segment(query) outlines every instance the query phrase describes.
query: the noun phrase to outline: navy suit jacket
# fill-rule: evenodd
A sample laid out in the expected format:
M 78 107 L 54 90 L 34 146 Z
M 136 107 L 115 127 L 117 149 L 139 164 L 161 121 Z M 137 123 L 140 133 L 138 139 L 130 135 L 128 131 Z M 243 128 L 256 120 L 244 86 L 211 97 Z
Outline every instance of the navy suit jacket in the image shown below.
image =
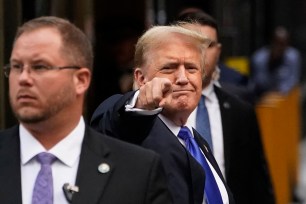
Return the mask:
M 149 116 L 142 116 L 129 112 L 125 112 L 124 108 L 126 103 L 135 92 L 131 92 L 124 95 L 115 95 L 109 98 L 101 104 L 94 113 L 91 122 L 92 126 L 99 131 L 107 133 L 112 136 L 126 141 L 134 143 L 155 151 L 160 154 L 164 168 L 166 172 L 166 176 L 168 180 L 168 186 L 175 204 L 201 204 L 203 200 L 205 177 L 205 172 L 201 166 L 182 145 L 177 138 L 159 118 L 157 115 Z M 195 130 L 193 130 L 195 138 L 208 159 L 215 169 L 219 176 L 223 179 L 222 175 L 216 162 L 207 144 Z M 230 203 L 234 203 L 231 193 L 225 184 L 228 191 Z
M 154 152 L 108 137 L 97 132 L 86 126 L 86 130 L 82 146 L 78 171 L 77 172 L 76 184 L 81 191 L 73 195 L 72 204 L 128 204 L 148 204 L 155 203 L 157 204 L 172 203 L 170 195 L 167 189 L 166 182 L 159 156 Z M 0 132 L 0 203 L 11 204 L 22 204 L 21 184 L 20 155 L 19 125 L 13 128 Z M 110 167 L 110 171 L 106 173 L 99 173 L 98 166 L 102 163 L 107 163 Z
M 273 188 L 271 182 L 269 171 L 265 157 L 259 128 L 255 112 L 252 106 L 236 97 L 229 94 L 215 86 L 214 89 L 219 102 L 223 132 L 225 167 L 225 176 L 228 184 L 233 194 L 237 204 L 271 204 L 275 203 Z

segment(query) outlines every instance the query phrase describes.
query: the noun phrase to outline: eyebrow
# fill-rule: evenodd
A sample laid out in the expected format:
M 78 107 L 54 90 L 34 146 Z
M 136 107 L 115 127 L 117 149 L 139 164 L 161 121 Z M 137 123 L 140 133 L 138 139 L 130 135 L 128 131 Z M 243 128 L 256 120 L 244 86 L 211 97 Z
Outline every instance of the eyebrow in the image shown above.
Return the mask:
M 161 68 L 165 66 L 171 66 L 169 67 L 177 66 L 181 64 L 181 61 L 180 63 L 177 59 L 175 62 L 169 62 L 163 63 L 160 65 L 160 69 Z M 198 63 L 190 62 L 186 62 L 186 61 L 182 63 L 184 66 L 191 66 L 198 67 L 201 65 L 196 64 Z

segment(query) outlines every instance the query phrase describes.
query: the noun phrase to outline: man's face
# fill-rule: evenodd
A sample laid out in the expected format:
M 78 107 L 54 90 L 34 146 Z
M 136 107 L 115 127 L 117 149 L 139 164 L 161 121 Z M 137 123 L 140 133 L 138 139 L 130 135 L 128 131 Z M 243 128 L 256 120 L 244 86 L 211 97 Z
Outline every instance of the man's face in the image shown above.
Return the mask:
M 182 36 L 174 36 L 169 38 L 166 42 L 156 48 L 152 49 L 151 50 L 147 58 L 146 64 L 143 68 L 143 80 L 138 80 L 138 85 L 140 86 L 148 81 L 152 80 L 155 77 L 168 78 L 172 83 L 172 87 L 173 91 L 169 97 L 171 98 L 170 103 L 167 107 L 164 107 L 163 113 L 166 115 L 171 115 L 179 113 L 190 114 L 197 105 L 201 95 L 202 85 L 202 79 L 203 71 L 201 67 L 201 54 L 199 48 Z
M 9 78 L 9 90 L 11 106 L 16 116 L 20 122 L 27 123 L 34 123 L 46 120 L 70 106 L 75 99 L 76 92 L 74 87 L 72 74 L 74 70 L 69 69 L 57 70 L 59 69 L 47 70 L 43 72 L 37 72 L 30 68 L 34 65 L 55 66 L 72 66 L 65 59 L 62 52 L 60 50 L 62 42 L 59 34 L 55 29 L 49 28 L 41 28 L 36 30 L 23 33 L 16 41 L 13 48 L 10 61 L 11 65 L 23 67 L 20 71 L 11 71 Z
M 221 51 L 221 45 L 218 41 L 216 30 L 216 29 L 210 26 L 205 26 L 197 24 L 189 26 L 192 29 L 194 29 L 198 30 L 204 35 L 212 41 L 212 42 L 205 52 L 205 67 L 204 65 L 205 73 L 204 84 L 209 83 L 211 79 L 216 67 L 219 60 L 220 55 Z

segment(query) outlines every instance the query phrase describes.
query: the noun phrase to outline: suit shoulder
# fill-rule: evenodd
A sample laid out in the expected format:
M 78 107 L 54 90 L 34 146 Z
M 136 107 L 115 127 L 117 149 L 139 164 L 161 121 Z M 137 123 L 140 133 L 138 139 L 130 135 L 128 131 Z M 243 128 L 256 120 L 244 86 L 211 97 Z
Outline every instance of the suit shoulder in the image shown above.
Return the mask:
M 135 91 L 131 91 L 123 95 L 121 94 L 117 94 L 113 95 L 106 99 L 97 107 L 92 116 L 91 120 L 91 124 L 93 124 L 95 123 L 102 118 L 103 115 L 109 111 L 114 110 L 118 110 L 120 109 L 125 105 L 127 100 L 128 100 L 134 95 Z
M 13 135 L 18 136 L 19 132 L 19 129 L 17 125 L 15 126 L 14 126 L 8 129 L 0 130 L 0 141 L 4 141 L 9 139 L 12 138 Z
M 141 147 L 141 146 L 126 142 L 116 138 L 107 135 L 99 132 L 88 126 L 87 130 L 91 136 L 96 142 L 96 144 L 100 144 L 99 143 L 103 146 L 105 146 L 105 145 L 113 150 L 115 150 L 120 154 L 122 153 L 136 156 L 149 157 L 153 157 L 151 158 L 158 156 L 154 151 Z
M 218 100 L 225 101 L 227 101 L 233 105 L 240 108 L 240 109 L 251 110 L 253 109 L 253 106 L 249 103 L 241 99 L 237 96 L 230 93 L 222 89 L 217 87 L 216 89 L 215 87 L 215 91 L 218 98 Z
M 104 100 L 96 109 L 93 114 L 91 119 L 91 123 L 94 123 L 95 121 L 100 119 L 108 110 L 113 108 L 114 104 L 121 98 L 122 98 L 122 95 L 120 94 L 116 94 Z

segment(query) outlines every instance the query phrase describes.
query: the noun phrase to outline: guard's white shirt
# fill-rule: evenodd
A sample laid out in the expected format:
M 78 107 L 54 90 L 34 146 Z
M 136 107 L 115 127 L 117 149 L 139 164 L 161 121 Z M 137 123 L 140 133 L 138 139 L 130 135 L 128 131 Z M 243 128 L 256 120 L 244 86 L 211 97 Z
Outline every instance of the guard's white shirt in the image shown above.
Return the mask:
M 54 196 L 54 204 L 68 204 L 63 192 L 62 188 L 65 183 L 68 183 L 74 185 L 75 183 L 81 150 L 82 142 L 84 137 L 85 131 L 85 123 L 83 117 L 81 117 L 79 123 L 71 133 L 61 141 L 49 150 L 48 152 L 56 156 L 57 160 L 52 164 L 52 168 Z M 22 204 L 30 204 L 32 199 L 32 194 L 36 178 L 40 169 L 40 163 L 34 158 L 37 154 L 42 152 L 46 152 L 45 148 L 33 137 L 29 131 L 27 131 L 23 125 L 20 125 L 20 133 L 19 131 L 20 139 L 21 167 L 22 199 Z
M 208 112 L 210 123 L 211 135 L 212 139 L 213 151 L 214 156 L 225 179 L 225 170 L 224 149 L 223 130 L 222 125 L 221 114 L 218 99 L 214 91 L 213 84 L 214 83 L 210 83 L 205 89 L 203 89 L 202 93 L 205 97 L 205 104 Z M 196 117 L 197 107 L 191 114 L 189 118 L 187 123 L 191 126 L 195 128 L 196 126 Z

